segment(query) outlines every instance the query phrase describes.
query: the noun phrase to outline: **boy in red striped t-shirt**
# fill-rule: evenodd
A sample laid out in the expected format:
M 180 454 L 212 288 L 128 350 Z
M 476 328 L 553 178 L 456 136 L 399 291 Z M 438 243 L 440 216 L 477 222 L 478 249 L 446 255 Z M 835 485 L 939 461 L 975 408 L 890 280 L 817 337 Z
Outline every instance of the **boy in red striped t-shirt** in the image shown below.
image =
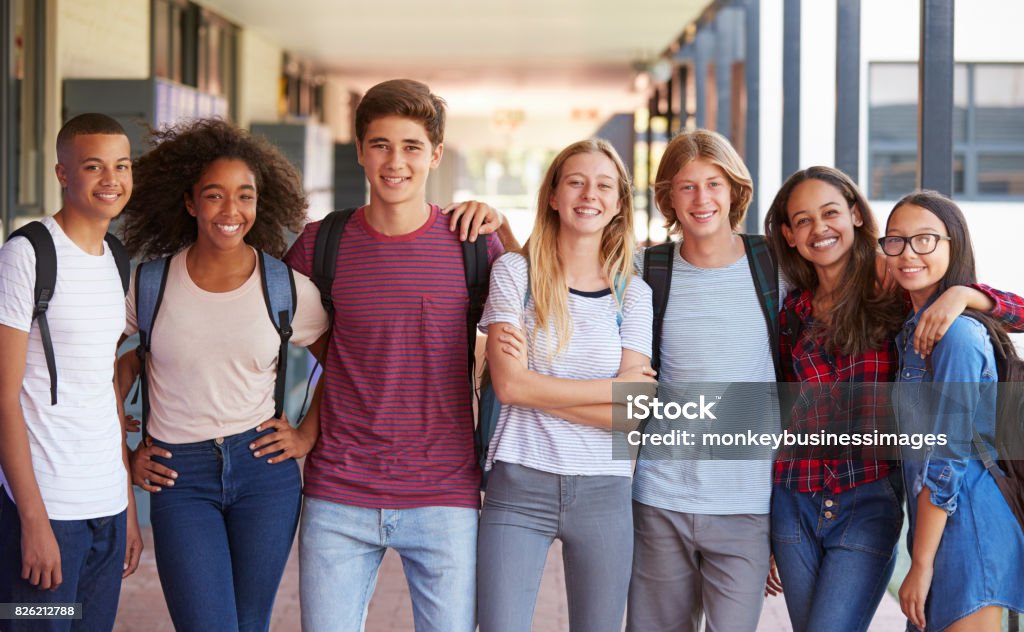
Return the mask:
M 474 627 L 476 534 L 480 475 L 474 454 L 473 422 L 466 355 L 467 291 L 459 236 L 437 205 L 427 204 L 425 189 L 428 173 L 440 164 L 445 118 L 444 102 L 420 82 L 394 79 L 369 89 L 356 110 L 357 153 L 370 185 L 370 204 L 357 210 L 343 231 L 331 295 L 336 315 L 325 364 L 325 386 L 320 412 L 321 437 L 305 462 L 305 501 L 300 534 L 302 624 L 304 630 L 359 630 L 363 627 L 379 564 L 389 546 L 401 554 L 412 596 L 416 630 L 472 631 Z M 296 270 L 310 276 L 318 223 L 311 223 L 292 247 L 285 260 Z M 495 235 L 485 235 L 492 262 L 503 250 Z

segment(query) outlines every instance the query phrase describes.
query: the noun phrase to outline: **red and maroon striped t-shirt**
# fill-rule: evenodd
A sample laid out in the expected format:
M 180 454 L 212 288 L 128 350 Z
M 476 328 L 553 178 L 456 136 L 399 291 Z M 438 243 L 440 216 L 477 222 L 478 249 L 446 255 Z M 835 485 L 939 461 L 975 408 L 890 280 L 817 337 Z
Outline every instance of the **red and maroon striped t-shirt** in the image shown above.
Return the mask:
M 321 439 L 306 459 L 304 493 L 310 497 L 358 506 L 390 509 L 432 506 L 479 507 L 479 470 L 474 456 L 473 423 L 467 368 L 466 315 L 468 300 L 459 235 L 448 230 L 449 220 L 432 205 L 429 219 L 420 229 L 402 236 L 384 236 L 368 225 L 361 207 L 346 225 L 340 245 L 332 294 L 336 317 L 326 361 L 326 384 L 321 410 Z M 287 254 L 286 262 L 301 273 L 310 276 L 316 232 L 320 222 L 309 224 Z M 500 242 L 489 234 L 488 251 L 492 261 L 503 252 Z

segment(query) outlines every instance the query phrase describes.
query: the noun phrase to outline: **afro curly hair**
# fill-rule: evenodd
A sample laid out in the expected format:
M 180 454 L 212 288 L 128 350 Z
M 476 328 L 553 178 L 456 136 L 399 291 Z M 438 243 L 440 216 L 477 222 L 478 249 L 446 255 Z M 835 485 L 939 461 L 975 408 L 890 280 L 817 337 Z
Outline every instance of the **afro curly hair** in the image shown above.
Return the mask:
M 220 119 L 200 119 L 149 132 L 153 148 L 137 159 L 133 165 L 135 183 L 133 193 L 123 214 L 122 236 L 130 255 L 144 260 L 174 254 L 197 240 L 197 221 L 186 210 L 185 195 L 192 196 L 193 187 L 209 164 L 219 159 L 239 159 L 253 171 L 257 190 L 257 210 L 254 225 L 245 237 L 245 242 L 280 259 L 286 250 L 285 229 L 298 233 L 307 221 L 308 202 L 303 191 L 299 173 L 283 155 L 267 141 Z

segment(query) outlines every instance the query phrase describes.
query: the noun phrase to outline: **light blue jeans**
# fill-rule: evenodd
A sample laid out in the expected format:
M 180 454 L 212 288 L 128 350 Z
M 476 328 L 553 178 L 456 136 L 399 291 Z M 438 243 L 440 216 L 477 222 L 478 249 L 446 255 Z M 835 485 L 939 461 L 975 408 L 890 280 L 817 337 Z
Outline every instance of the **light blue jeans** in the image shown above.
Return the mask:
M 303 632 L 359 631 L 364 629 L 369 603 L 376 583 L 379 567 L 387 548 L 393 548 L 401 557 L 412 600 L 415 629 L 419 632 L 472 632 L 475 627 L 475 574 L 478 513 L 475 509 L 451 507 L 429 507 L 405 509 L 381 509 L 360 507 L 305 497 L 300 525 L 300 597 Z
M 481 516 L 477 574 L 480 632 L 529 632 L 549 547 L 555 538 L 561 539 L 570 629 L 583 632 L 621 632 L 626 604 L 633 550 L 633 525 L 631 501 L 631 478 L 621 476 L 586 476 L 553 474 L 514 464 L 497 462 L 490 474 L 484 506 Z

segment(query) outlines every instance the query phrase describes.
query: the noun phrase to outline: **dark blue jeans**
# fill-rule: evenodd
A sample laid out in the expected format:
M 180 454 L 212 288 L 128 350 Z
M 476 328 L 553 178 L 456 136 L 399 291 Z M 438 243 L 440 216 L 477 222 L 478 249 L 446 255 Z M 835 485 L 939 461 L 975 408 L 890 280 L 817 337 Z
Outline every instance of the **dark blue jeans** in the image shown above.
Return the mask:
M 179 473 L 174 485 L 151 495 L 151 518 L 156 562 L 163 591 L 175 628 L 180 631 L 268 631 L 274 601 L 296 530 L 301 500 L 301 483 L 297 464 L 294 459 L 271 465 L 266 462 L 273 454 L 255 458 L 247 445 L 263 434 L 252 430 L 232 436 L 188 444 L 169 444 L 154 439 L 154 444 L 171 451 L 172 458 L 153 457 Z
M 119 599 L 126 543 L 126 512 L 104 517 L 82 520 L 50 520 L 51 525 L 60 550 L 62 582 L 56 591 L 40 590 L 21 578 L 21 524 L 16 505 L 12 502 L 6 490 L 0 487 L 0 603 L 82 603 L 82 620 L 0 620 L 0 632 L 108 631 L 113 629 Z
M 824 630 L 850 632 L 866 630 L 882 598 L 893 571 L 902 523 L 902 490 L 898 471 L 891 476 L 836 494 L 826 491 L 814 493 L 797 492 L 778 485 L 774 487 L 771 514 L 773 551 L 783 586 L 787 608 L 795 632 Z

